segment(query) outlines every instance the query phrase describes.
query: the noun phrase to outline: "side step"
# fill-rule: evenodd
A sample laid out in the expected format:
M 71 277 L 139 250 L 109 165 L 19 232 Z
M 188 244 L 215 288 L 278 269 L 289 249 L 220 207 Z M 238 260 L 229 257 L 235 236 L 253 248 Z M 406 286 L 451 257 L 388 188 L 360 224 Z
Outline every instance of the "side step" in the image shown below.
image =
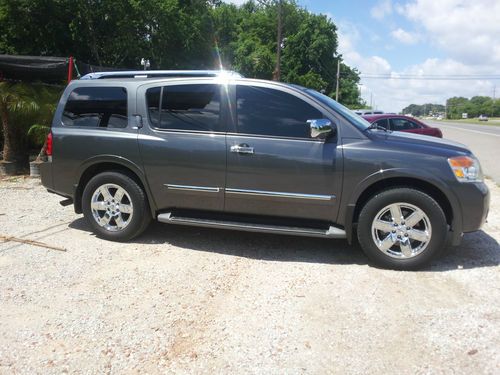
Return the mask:
M 164 223 L 183 225 L 189 225 L 203 227 L 209 227 L 223 229 L 229 229 L 254 232 L 264 232 L 276 234 L 294 235 L 303 236 L 342 239 L 346 239 L 346 234 L 344 230 L 333 226 L 330 226 L 328 230 L 322 229 L 299 227 L 282 226 L 265 224 L 247 223 L 199 218 L 175 216 L 172 212 L 169 212 L 158 215 L 157 220 Z

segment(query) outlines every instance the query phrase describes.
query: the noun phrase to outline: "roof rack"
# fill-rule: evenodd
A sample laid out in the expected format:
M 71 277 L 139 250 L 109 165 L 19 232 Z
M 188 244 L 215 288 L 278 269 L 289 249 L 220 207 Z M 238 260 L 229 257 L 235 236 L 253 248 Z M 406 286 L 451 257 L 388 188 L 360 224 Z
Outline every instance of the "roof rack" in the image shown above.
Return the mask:
M 242 75 L 233 71 L 217 70 L 138 70 L 136 71 L 114 71 L 90 73 L 83 76 L 80 79 L 84 80 L 122 78 L 136 78 L 140 79 L 155 78 L 164 78 L 166 77 L 171 78 L 194 77 L 209 77 L 228 76 L 238 78 L 242 78 Z

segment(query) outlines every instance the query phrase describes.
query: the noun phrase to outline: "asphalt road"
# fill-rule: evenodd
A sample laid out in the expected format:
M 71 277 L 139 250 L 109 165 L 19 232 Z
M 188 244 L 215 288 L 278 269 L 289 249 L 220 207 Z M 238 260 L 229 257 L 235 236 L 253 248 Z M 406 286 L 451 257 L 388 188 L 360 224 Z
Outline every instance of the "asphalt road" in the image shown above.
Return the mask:
M 496 183 L 500 183 L 500 127 L 494 126 L 468 124 L 449 122 L 425 121 L 428 125 L 439 127 L 442 131 L 444 137 L 467 145 L 480 160 L 485 176 L 493 179 Z

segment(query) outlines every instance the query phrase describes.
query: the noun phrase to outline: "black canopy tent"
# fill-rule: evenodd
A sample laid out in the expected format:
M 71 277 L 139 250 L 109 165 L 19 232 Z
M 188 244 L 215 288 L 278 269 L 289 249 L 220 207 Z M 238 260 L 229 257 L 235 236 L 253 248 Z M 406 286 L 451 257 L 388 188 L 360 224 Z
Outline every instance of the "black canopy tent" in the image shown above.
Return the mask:
M 20 81 L 52 83 L 63 83 L 78 76 L 94 72 L 117 70 L 115 69 L 91 65 L 75 60 L 71 57 L 30 56 L 0 54 L 0 79 L 4 79 Z

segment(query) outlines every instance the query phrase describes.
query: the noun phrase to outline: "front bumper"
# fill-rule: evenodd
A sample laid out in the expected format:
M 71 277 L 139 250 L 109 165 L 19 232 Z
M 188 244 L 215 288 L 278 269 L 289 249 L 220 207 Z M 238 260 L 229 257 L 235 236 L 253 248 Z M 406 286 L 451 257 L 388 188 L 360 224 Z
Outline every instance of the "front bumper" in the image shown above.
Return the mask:
M 461 232 L 464 233 L 476 231 L 480 229 L 486 221 L 489 210 L 490 198 L 490 193 L 487 185 L 483 182 L 477 182 L 475 183 L 462 183 L 457 187 L 456 192 L 461 206 L 462 216 L 462 225 Z

